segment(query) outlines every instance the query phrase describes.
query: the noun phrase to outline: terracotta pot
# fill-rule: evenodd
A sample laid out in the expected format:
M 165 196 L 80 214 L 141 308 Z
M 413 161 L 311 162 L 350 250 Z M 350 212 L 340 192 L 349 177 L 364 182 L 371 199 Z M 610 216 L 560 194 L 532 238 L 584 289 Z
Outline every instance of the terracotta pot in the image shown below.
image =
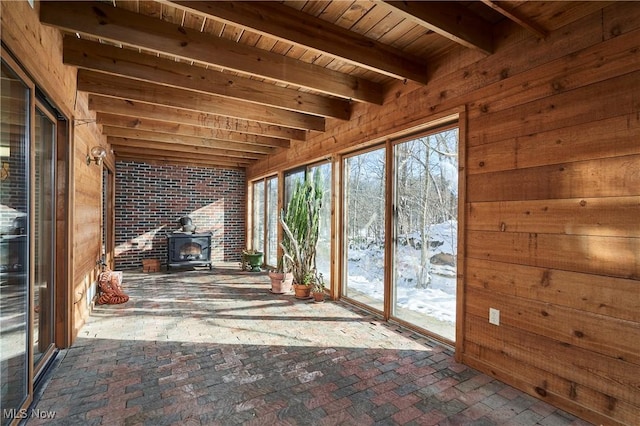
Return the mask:
M 299 284 L 295 284 L 293 285 L 295 292 L 295 297 L 299 299 L 306 299 L 310 298 L 311 288 L 310 286 Z
M 290 292 L 292 287 L 293 277 L 293 273 L 283 273 L 269 272 L 269 276 L 271 280 L 271 293 L 281 294 Z
M 325 294 L 323 293 L 325 292 L 313 292 L 313 297 L 315 302 L 320 302 L 324 301 Z

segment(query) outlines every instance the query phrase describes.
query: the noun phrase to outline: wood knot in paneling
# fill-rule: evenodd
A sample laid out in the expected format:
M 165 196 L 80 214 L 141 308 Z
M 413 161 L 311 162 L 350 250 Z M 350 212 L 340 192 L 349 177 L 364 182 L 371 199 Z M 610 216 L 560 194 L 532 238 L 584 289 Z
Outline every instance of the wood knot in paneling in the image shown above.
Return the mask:
M 540 285 L 543 287 L 548 287 L 550 284 L 551 273 L 549 270 L 545 270 L 542 275 L 541 282 L 540 280 Z
M 541 387 L 535 387 L 535 392 L 539 395 L 543 397 L 546 397 L 547 395 L 547 390 Z
M 569 393 L 569 397 L 574 400 L 577 398 L 577 385 L 575 382 L 571 382 L 570 385 Z

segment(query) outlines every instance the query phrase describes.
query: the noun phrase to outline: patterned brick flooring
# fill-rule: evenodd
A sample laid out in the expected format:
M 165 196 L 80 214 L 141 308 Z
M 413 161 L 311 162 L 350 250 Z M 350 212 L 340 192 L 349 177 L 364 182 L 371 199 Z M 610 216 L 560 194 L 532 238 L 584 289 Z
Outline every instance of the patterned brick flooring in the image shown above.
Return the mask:
M 93 425 L 359 425 L 585 425 L 589 424 L 452 360 L 452 351 L 410 331 L 388 323 L 341 302 L 314 303 L 295 299 L 292 295 L 272 295 L 266 274 L 251 274 L 227 265 L 211 270 L 165 272 L 148 274 L 125 270 L 123 288 L 131 298 L 125 305 L 97 306 L 72 347 L 62 352 L 35 407 L 42 412 L 55 412 L 55 420 L 30 419 L 28 424 Z

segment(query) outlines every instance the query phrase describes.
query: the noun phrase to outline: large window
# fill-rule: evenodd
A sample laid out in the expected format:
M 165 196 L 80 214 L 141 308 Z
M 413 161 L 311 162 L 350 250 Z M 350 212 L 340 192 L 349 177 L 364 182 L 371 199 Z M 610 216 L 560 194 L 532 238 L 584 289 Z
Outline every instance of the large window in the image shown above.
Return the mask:
M 456 333 L 457 244 L 458 198 L 458 129 L 450 125 L 397 140 L 390 140 L 383 146 L 345 156 L 343 160 L 342 180 L 343 184 L 343 241 L 343 267 L 342 296 L 395 320 L 410 324 L 448 341 L 454 341 Z M 387 170 L 393 170 L 393 174 L 387 179 Z
M 309 178 L 319 178 L 323 188 L 323 200 L 315 266 L 325 279 L 325 284 L 330 285 L 336 261 L 334 247 L 341 245 L 339 295 L 354 303 L 382 314 L 387 318 L 421 329 L 444 341 L 454 342 L 456 338 L 458 210 L 458 130 L 455 124 L 457 117 L 451 116 L 441 121 L 441 125 L 391 139 L 377 145 L 342 156 L 339 180 L 341 184 L 340 205 L 334 207 L 340 212 L 340 228 L 333 231 L 332 205 L 333 171 L 331 162 L 322 162 L 284 172 L 282 196 L 285 210 L 296 182 Z M 276 208 L 277 185 L 271 186 L 267 178 L 253 183 L 253 232 L 264 233 L 267 239 L 258 241 L 269 251 L 273 246 L 277 233 L 270 230 L 278 218 L 273 213 Z M 268 263 L 278 262 L 274 256 Z
M 302 181 L 307 178 L 313 179 L 317 172 L 323 192 L 322 205 L 320 213 L 319 236 L 316 248 L 316 268 L 318 273 L 322 275 L 323 280 L 326 287 L 331 285 L 332 256 L 331 249 L 331 215 L 332 181 L 332 164 L 329 162 L 321 162 L 290 171 L 285 174 L 285 190 L 284 197 L 285 201 L 284 210 L 290 200 L 297 181 Z
M 413 138 L 394 145 L 395 166 L 394 229 L 395 236 L 392 301 L 392 315 L 450 340 L 455 340 L 457 227 L 458 183 L 458 134 L 456 128 Z
M 318 173 L 323 189 L 323 203 L 320 215 L 319 239 L 317 248 L 316 263 L 318 272 L 322 274 L 326 286 L 330 286 L 331 281 L 332 256 L 331 249 L 331 191 L 332 165 L 328 162 L 323 162 L 290 171 L 284 174 L 283 185 L 284 189 L 283 200 L 283 205 L 279 208 L 278 199 L 278 178 L 274 176 L 254 181 L 251 185 L 252 193 L 252 206 L 251 210 L 252 226 L 251 232 L 253 248 L 264 252 L 264 262 L 271 267 L 276 267 L 278 262 L 280 218 L 281 211 L 285 210 L 296 182 L 304 180 L 308 174 Z
M 298 181 L 302 181 L 305 179 L 306 169 L 305 168 L 286 172 L 284 176 L 284 193 L 283 208 L 286 209 L 286 207 L 289 203 L 292 197 L 296 182 Z
M 250 231 L 251 239 L 251 248 L 264 253 L 263 262 L 270 267 L 275 267 L 277 263 L 278 243 L 277 244 L 278 230 L 278 179 L 276 176 L 258 180 L 252 183 L 252 205 L 251 209 L 252 227 Z
M 379 311 L 384 311 L 385 243 L 386 245 L 385 224 L 386 213 L 385 208 L 385 182 L 386 168 L 384 147 L 348 157 L 344 161 L 343 177 L 344 181 L 343 195 L 344 227 L 343 295 Z
M 268 265 L 277 266 L 278 244 L 278 181 L 277 177 L 266 178 L 266 199 L 265 203 L 266 207 L 266 236 L 265 261 Z
M 332 257 L 331 248 L 331 210 L 332 188 L 331 184 L 332 180 L 332 164 L 327 162 L 310 166 L 307 172 L 313 176 L 318 173 L 323 193 L 322 202 L 320 213 L 319 236 L 316 248 L 316 264 L 318 273 L 322 274 L 325 286 L 329 287 L 331 283 Z
M 264 252 L 264 248 L 265 212 L 264 208 L 265 204 L 265 186 L 264 179 L 253 183 L 253 218 L 252 243 L 251 248 L 259 251 Z

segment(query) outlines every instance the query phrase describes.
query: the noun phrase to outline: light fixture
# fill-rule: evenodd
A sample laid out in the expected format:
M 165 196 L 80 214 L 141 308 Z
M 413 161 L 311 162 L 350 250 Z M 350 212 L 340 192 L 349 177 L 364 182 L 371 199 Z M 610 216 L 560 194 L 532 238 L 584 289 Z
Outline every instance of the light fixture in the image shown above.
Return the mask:
M 96 165 L 101 165 L 102 163 L 103 158 L 105 158 L 107 153 L 106 152 L 105 148 L 104 148 L 100 146 L 94 146 L 91 150 L 89 155 L 87 155 L 86 160 L 87 165 L 90 165 L 92 161 L 94 161 Z

